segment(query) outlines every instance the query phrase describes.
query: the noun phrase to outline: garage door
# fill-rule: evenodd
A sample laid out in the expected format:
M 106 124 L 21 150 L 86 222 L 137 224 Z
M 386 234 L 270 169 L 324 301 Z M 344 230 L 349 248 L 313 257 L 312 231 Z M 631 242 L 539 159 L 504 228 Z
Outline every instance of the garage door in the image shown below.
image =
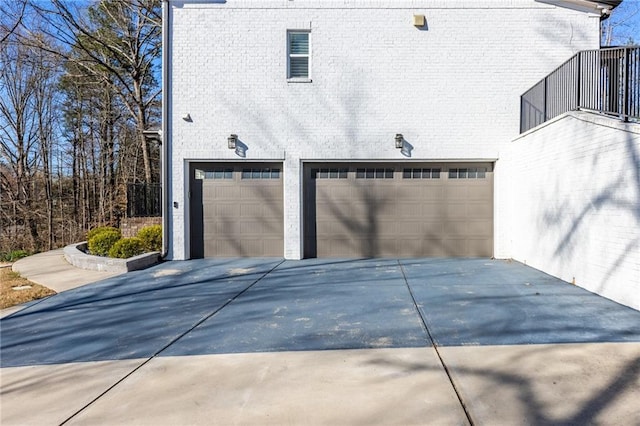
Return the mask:
M 191 164 L 190 218 L 191 222 L 191 257 L 268 256 L 283 257 L 283 192 L 281 164 L 272 163 L 215 164 L 203 163 Z
M 493 251 L 493 163 L 399 164 L 358 164 L 306 164 L 305 169 L 305 257 L 420 257 L 425 256 L 492 257 Z

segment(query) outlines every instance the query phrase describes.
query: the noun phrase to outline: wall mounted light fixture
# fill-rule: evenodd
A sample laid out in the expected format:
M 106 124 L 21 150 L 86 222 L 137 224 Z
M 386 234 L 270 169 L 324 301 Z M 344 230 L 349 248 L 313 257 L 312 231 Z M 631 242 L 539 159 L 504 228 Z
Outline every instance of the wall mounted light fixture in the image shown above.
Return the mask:
M 188 122 L 192 122 L 193 121 L 189 113 L 185 114 L 182 117 L 183 120 Z
M 228 148 L 231 149 L 236 149 L 236 148 L 238 137 L 236 134 L 231 134 L 228 138 Z
M 398 149 L 402 149 L 404 145 L 404 138 L 402 134 L 396 134 L 395 137 L 395 147 Z
M 417 27 L 424 27 L 426 23 L 426 20 L 425 15 L 413 15 L 413 25 Z

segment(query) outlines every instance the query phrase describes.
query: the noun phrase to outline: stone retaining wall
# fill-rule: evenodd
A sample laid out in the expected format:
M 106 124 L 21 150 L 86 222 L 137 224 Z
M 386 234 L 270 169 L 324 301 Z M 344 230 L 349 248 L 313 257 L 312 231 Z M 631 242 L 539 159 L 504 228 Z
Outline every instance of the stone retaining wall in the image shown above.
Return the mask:
M 135 237 L 140 229 L 147 226 L 154 225 L 162 225 L 162 217 L 138 217 L 136 218 L 122 218 L 120 225 L 120 229 L 123 237 L 126 238 Z

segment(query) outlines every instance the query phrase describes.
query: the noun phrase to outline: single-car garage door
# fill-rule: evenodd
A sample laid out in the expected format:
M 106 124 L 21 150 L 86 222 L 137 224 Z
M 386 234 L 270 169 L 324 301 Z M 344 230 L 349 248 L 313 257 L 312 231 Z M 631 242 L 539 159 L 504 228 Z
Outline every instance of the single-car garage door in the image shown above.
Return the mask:
M 252 256 L 283 256 L 283 200 L 281 163 L 251 163 L 233 164 L 193 163 L 190 168 L 191 180 L 190 203 L 191 243 L 191 258 L 209 257 Z
M 396 163 L 305 164 L 305 202 L 304 206 L 305 232 L 305 257 L 419 257 L 425 256 L 491 257 L 493 253 L 493 163 L 400 164 Z

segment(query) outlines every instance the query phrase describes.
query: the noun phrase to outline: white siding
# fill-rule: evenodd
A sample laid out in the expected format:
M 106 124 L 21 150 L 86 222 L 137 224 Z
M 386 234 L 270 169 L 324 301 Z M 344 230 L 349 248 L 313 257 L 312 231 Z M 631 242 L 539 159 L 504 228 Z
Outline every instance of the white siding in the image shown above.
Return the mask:
M 184 168 L 188 160 L 239 160 L 238 156 L 226 148 L 226 137 L 235 132 L 247 147 L 246 160 L 285 160 L 285 257 L 298 259 L 301 255 L 301 187 L 300 162 L 307 160 L 409 160 L 394 148 L 394 135 L 401 132 L 413 147 L 411 160 L 495 160 L 501 148 L 519 133 L 519 95 L 578 50 L 599 47 L 599 26 L 598 17 L 529 0 L 453 0 L 439 1 L 387 0 L 229 0 L 225 2 L 171 1 L 170 66 L 171 83 L 168 142 L 172 153 L 172 198 L 179 206 L 172 209 L 171 258 L 188 259 L 188 202 Z M 312 83 L 286 83 L 286 29 L 312 30 Z M 411 24 L 413 13 L 426 15 L 427 27 L 419 30 Z M 188 112 L 192 122 L 181 119 Z

